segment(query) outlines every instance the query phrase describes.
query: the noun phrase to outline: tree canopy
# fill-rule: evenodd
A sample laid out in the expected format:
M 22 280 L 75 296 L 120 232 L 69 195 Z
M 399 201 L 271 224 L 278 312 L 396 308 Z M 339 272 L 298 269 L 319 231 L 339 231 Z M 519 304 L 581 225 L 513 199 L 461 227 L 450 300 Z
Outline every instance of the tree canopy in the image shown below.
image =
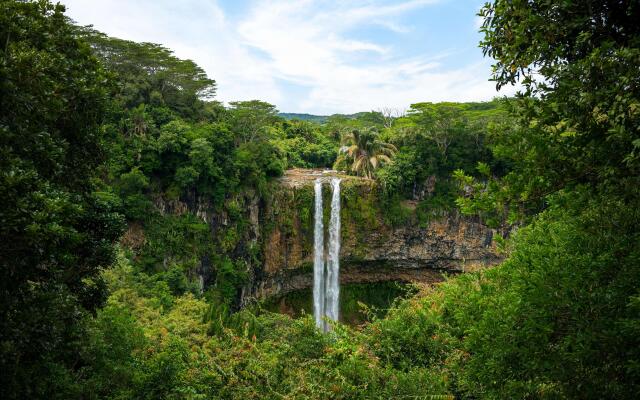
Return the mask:
M 82 334 L 82 327 L 88 311 L 93 311 L 102 304 L 105 294 L 99 271 L 113 262 L 113 244 L 119 237 L 123 229 L 121 217 L 113 211 L 113 205 L 93 193 L 96 168 L 106 159 L 101 145 L 103 116 L 107 105 L 106 75 L 86 44 L 78 39 L 63 15 L 64 7 L 46 2 L 25 2 L 3 1 L 0 5 L 0 125 L 0 238 L 0 312 L 1 328 L 0 367 L 3 371 L 0 385 L 3 398 L 40 397 L 52 391 L 62 390 L 62 381 L 73 378 L 64 375 L 64 368 L 73 365 L 78 357 L 75 346 Z
M 634 1 L 570 2 L 536 1 L 531 4 L 523 2 L 496 1 L 486 5 L 479 14 L 485 18 L 482 30 L 486 36 L 482 44 L 485 54 L 496 59 L 493 78 L 498 87 L 519 81 L 525 90 L 512 105 L 519 120 L 517 126 L 502 132 L 495 152 L 516 161 L 517 169 L 506 177 L 498 201 L 522 208 L 539 203 L 546 195 L 562 189 L 587 184 L 604 191 L 615 190 L 629 191 L 637 182 L 640 165 L 638 155 L 640 148 L 640 88 L 639 84 L 640 32 L 636 19 L 640 11 L 640 5 Z
M 351 164 L 348 165 L 349 169 L 358 175 L 370 178 L 374 177 L 374 172 L 378 167 L 391 162 L 391 158 L 397 151 L 394 145 L 382 142 L 379 138 L 379 134 L 373 127 L 365 130 L 361 130 L 355 129 L 343 135 L 343 146 L 341 149 L 342 157 Z M 336 163 L 341 164 L 340 158 Z
M 385 110 L 327 117 L 314 122 L 279 117 L 276 106 L 259 100 L 230 102 L 227 106 L 213 99 L 216 85 L 195 62 L 180 59 L 162 45 L 121 40 L 71 23 L 61 6 L 45 1 L 0 1 L 0 367 L 0 395 L 3 399 L 42 398 L 306 398 L 633 399 L 640 389 L 640 29 L 638 1 L 493 0 L 481 8 L 484 53 L 496 59 L 492 76 L 498 87 L 518 83 L 522 89 L 514 98 L 477 103 L 415 103 L 405 114 Z M 369 321 L 355 328 L 337 322 L 329 335 L 319 332 L 308 314 L 296 319 L 240 303 L 248 281 L 263 275 L 269 232 L 287 241 L 293 228 L 312 231 L 312 187 L 275 198 L 273 180 L 287 168 L 328 168 L 334 165 L 372 179 L 367 194 L 357 198 L 345 185 L 343 213 L 358 217 L 367 228 L 384 222 L 390 230 L 407 223 L 419 229 L 462 218 L 494 227 L 494 248 L 506 257 L 500 266 L 449 277 L 443 283 L 414 289 L 417 294 L 397 301 L 384 313 L 363 308 Z M 269 201 L 294 203 L 297 220 L 281 214 L 277 223 L 265 218 Z

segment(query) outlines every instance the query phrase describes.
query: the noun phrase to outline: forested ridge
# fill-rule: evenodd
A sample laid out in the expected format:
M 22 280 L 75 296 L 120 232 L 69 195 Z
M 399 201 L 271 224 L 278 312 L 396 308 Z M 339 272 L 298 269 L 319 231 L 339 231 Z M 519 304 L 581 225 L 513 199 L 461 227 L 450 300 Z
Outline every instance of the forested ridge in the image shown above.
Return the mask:
M 76 24 L 64 15 L 64 7 L 45 1 L 0 1 L 0 397 L 7 399 L 38 398 L 230 398 L 344 398 L 541 398 L 564 399 L 635 398 L 640 388 L 640 102 L 640 4 L 636 1 L 567 2 L 494 0 L 480 10 L 483 52 L 495 60 L 492 77 L 498 87 L 518 83 L 521 90 L 515 97 L 468 103 L 416 103 L 403 113 L 383 109 L 351 115 L 293 118 L 261 100 L 224 103 L 216 98 L 216 81 L 193 61 L 180 59 L 162 45 L 122 40 Z M 368 321 L 355 327 L 334 322 L 331 332 L 320 333 L 310 315 L 295 318 L 268 311 L 259 304 L 241 309 L 239 300 L 250 271 L 263 263 L 262 243 L 252 241 L 246 204 L 251 198 L 262 202 L 276 190 L 275 180 L 290 168 L 331 168 L 371 180 L 381 189 L 380 205 L 393 227 L 414 219 L 423 224 L 443 213 L 461 213 L 505 234 L 494 239 L 506 260 L 496 267 L 449 277 L 444 283 L 417 287 L 383 313 L 365 309 Z M 224 223 L 208 224 L 192 208 L 178 214 L 165 211 L 166 205 L 181 203 L 195 209 L 204 199 Z

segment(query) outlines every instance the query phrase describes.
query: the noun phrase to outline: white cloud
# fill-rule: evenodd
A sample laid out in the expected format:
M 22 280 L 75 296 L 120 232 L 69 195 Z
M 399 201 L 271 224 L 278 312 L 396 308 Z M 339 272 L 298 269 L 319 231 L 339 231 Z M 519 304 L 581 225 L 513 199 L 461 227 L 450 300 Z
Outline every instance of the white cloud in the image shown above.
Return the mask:
M 351 36 L 350 32 L 359 27 L 373 25 L 386 28 L 393 34 L 402 34 L 411 30 L 400 22 L 405 13 L 439 2 L 435 0 L 384 1 L 380 0 L 322 1 L 300 0 L 255 0 L 243 14 L 231 21 L 216 1 L 124 0 L 99 1 L 87 0 L 63 0 L 69 7 L 69 15 L 83 24 L 93 23 L 97 28 L 111 35 L 127 39 L 161 43 L 174 50 L 177 56 L 192 59 L 204 68 L 219 84 L 218 98 L 224 101 L 260 99 L 276 104 L 283 111 L 320 113 L 353 112 L 374 109 L 384 106 L 403 108 L 414 102 L 447 100 L 458 101 L 489 99 L 495 95 L 494 85 L 486 80 L 490 70 L 488 61 L 446 70 L 441 62 L 447 54 L 429 57 L 417 55 L 410 59 L 398 58 L 393 46 Z M 292 91 L 290 85 L 302 86 L 309 89 Z
M 373 18 L 382 17 L 386 18 L 407 12 L 427 5 L 439 3 L 441 0 L 413 0 L 409 1 L 390 2 L 393 4 L 381 4 L 378 2 L 367 2 L 362 6 L 356 6 L 339 8 L 337 13 L 327 13 L 330 15 L 343 18 L 346 22 L 351 24 L 365 20 L 369 20 Z M 354 3 L 352 2 L 343 2 L 346 3 Z
M 394 21 L 381 19 L 376 19 L 372 20 L 372 24 L 378 25 L 387 29 L 395 33 L 404 34 L 408 33 L 412 31 L 413 27 L 400 24 Z
M 373 43 L 363 43 L 359 46 L 349 46 L 348 31 L 361 24 L 369 23 L 369 19 L 385 15 L 389 18 L 434 1 L 409 1 L 387 5 L 369 2 L 366 6 L 321 8 L 304 0 L 293 2 L 272 0 L 267 6 L 257 7 L 240 24 L 238 30 L 246 43 L 270 55 L 271 70 L 282 80 L 310 86 L 310 95 L 295 104 L 295 111 L 310 112 L 351 112 L 374 109 L 383 106 L 403 108 L 414 102 L 454 100 L 460 101 L 490 99 L 495 95 L 495 86 L 486 79 L 490 70 L 487 62 L 465 66 L 452 70 L 444 70 L 437 60 L 448 55 L 444 54 L 434 58 L 421 57 L 409 60 L 390 57 L 376 58 L 367 63 L 348 63 L 349 55 L 343 52 L 364 49 L 374 50 L 378 47 Z M 384 49 L 383 55 L 391 54 L 393 49 Z
M 130 40 L 160 43 L 174 51 L 178 57 L 192 59 L 206 71 L 218 84 L 218 99 L 226 101 L 259 98 L 278 104 L 284 99 L 281 89 L 277 84 L 271 71 L 259 62 L 249 49 L 242 45 L 241 40 L 234 31 L 232 22 L 227 20 L 222 10 L 215 1 L 183 0 L 179 1 L 165 0 L 115 0 L 105 1 L 83 0 L 61 0 L 68 7 L 68 15 L 82 24 L 92 24 L 98 29 L 112 36 Z

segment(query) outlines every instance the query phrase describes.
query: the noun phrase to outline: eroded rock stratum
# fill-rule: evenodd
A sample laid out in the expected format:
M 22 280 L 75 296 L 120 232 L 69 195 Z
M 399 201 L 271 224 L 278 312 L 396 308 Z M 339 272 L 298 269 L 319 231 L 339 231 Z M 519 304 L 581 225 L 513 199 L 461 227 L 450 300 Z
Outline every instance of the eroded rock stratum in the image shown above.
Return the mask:
M 272 183 L 267 193 L 260 195 L 254 192 L 246 192 L 227 200 L 240 216 L 234 217 L 224 210 L 214 210 L 207 198 L 197 197 L 171 201 L 158 196 L 154 201 L 156 209 L 163 215 L 193 214 L 207 224 L 212 241 L 218 241 L 218 254 L 195 254 L 199 261 L 197 271 L 203 290 L 215 283 L 216 262 L 225 255 L 235 260 L 237 267 L 246 269 L 247 278 L 233 306 L 241 307 L 256 300 L 283 295 L 292 291 L 312 286 L 314 203 L 314 181 L 319 177 L 339 176 L 343 179 L 341 186 L 341 283 L 392 281 L 436 282 L 442 280 L 444 274 L 453 274 L 487 267 L 501 261 L 493 242 L 494 231 L 474 219 L 461 216 L 455 211 L 416 209 L 416 204 L 412 202 L 385 204 L 380 187 L 374 181 L 332 172 L 296 169 L 287 171 L 285 175 Z M 144 242 L 144 233 L 133 224 L 125 237 L 125 246 L 135 247 L 138 242 Z M 325 226 L 328 225 L 331 191 L 328 184 L 323 193 Z M 173 256 L 168 252 L 164 264 L 169 265 Z
M 442 280 L 444 273 L 459 273 L 497 264 L 501 259 L 497 254 L 492 238 L 496 232 L 473 219 L 460 216 L 457 212 L 423 210 L 419 213 L 410 201 L 401 205 L 385 204 L 378 186 L 374 181 L 337 174 L 343 177 L 341 203 L 342 211 L 341 283 L 388 281 L 389 280 L 431 282 Z M 258 228 L 262 250 L 262 264 L 251 271 L 251 277 L 242 294 L 242 302 L 282 295 L 294 290 L 312 286 L 314 182 L 323 172 L 316 170 L 289 170 L 278 182 L 262 206 Z M 322 195 L 328 205 L 331 192 L 328 186 Z M 329 209 L 325 206 L 325 224 L 329 216 Z

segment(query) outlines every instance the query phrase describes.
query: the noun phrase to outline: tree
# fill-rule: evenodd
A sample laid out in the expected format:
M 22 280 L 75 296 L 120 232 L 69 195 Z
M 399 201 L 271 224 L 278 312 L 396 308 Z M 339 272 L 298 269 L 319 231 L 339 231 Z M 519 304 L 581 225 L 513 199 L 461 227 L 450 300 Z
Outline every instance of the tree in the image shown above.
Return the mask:
M 495 58 L 493 78 L 498 88 L 520 81 L 524 90 L 512 104 L 519 121 L 517 127 L 502 132 L 496 152 L 513 160 L 517 168 L 504 179 L 505 202 L 524 208 L 540 202 L 547 194 L 586 184 L 600 191 L 612 190 L 631 193 L 640 175 L 640 42 L 640 27 L 637 23 L 640 7 L 638 1 L 612 1 L 559 2 L 553 1 L 516 2 L 499 0 L 487 4 L 479 13 L 485 19 L 481 30 L 486 36 L 481 44 L 485 54 Z
M 635 398 L 638 391 L 640 356 L 638 351 L 640 266 L 639 230 L 640 188 L 640 27 L 636 22 L 640 9 L 638 1 L 524 1 L 496 0 L 482 8 L 485 53 L 496 59 L 493 77 L 498 87 L 519 82 L 523 88 L 511 105 L 518 124 L 496 132 L 494 153 L 511 160 L 512 170 L 502 179 L 492 179 L 485 185 L 477 185 L 471 199 L 459 199 L 460 204 L 472 211 L 494 208 L 522 213 L 546 209 L 516 235 L 515 247 L 504 265 L 486 274 L 490 282 L 477 282 L 474 289 L 462 291 L 467 299 L 478 293 L 469 310 L 483 310 L 466 321 L 477 320 L 478 326 L 465 325 L 463 349 L 467 353 L 459 388 L 470 397 L 512 398 Z M 460 309 L 444 311 L 442 315 L 463 315 Z M 458 172 L 461 182 L 473 183 L 472 179 Z M 477 166 L 487 175 L 487 166 Z
M 216 82 L 209 78 L 204 70 L 192 61 L 176 58 L 172 51 L 158 44 L 150 43 L 139 43 L 110 37 L 89 27 L 75 27 L 79 35 L 90 43 L 93 51 L 107 69 L 119 77 L 119 90 L 116 97 L 127 108 L 134 108 L 143 103 L 166 106 L 185 117 L 194 118 L 204 111 L 202 100 L 213 100 L 216 90 Z
M 383 127 L 389 129 L 393 127 L 395 121 L 399 118 L 404 117 L 405 113 L 403 110 L 395 108 L 388 107 L 384 107 L 376 111 L 382 116 L 383 120 Z
M 343 146 L 341 149 L 341 157 L 351 162 L 350 168 L 352 172 L 370 179 L 373 177 L 374 170 L 383 164 L 391 162 L 391 158 L 397 151 L 396 147 L 391 144 L 383 142 L 378 139 L 378 132 L 374 129 L 370 128 L 361 130 L 355 129 L 343 136 Z
M 408 112 L 409 118 L 416 122 L 417 128 L 423 131 L 427 139 L 433 140 L 436 144 L 444 159 L 446 160 L 449 147 L 456 137 L 466 133 L 468 128 L 467 119 L 465 113 L 466 105 L 458 103 L 418 103 L 412 105 Z
M 112 212 L 112 204 L 94 194 L 92 180 L 104 154 L 100 145 L 102 131 L 100 126 L 106 105 L 106 76 L 88 46 L 77 39 L 75 31 L 63 15 L 64 7 L 44 1 L 1 1 L 0 6 L 0 153 L 0 305 L 0 370 L 0 398 L 31 398 L 54 394 L 61 398 L 70 397 L 74 380 L 68 373 L 78 361 L 78 340 L 83 334 L 83 323 L 88 311 L 94 310 L 103 300 L 104 288 L 98 276 L 100 269 L 111 264 L 113 257 L 113 244 L 122 232 L 122 218 Z
M 252 100 L 250 101 L 243 101 L 231 102 L 230 117 L 230 121 L 233 129 L 239 137 L 241 143 L 245 143 L 257 140 L 265 140 L 267 136 L 266 128 L 278 120 L 278 111 L 274 105 L 258 100 Z

